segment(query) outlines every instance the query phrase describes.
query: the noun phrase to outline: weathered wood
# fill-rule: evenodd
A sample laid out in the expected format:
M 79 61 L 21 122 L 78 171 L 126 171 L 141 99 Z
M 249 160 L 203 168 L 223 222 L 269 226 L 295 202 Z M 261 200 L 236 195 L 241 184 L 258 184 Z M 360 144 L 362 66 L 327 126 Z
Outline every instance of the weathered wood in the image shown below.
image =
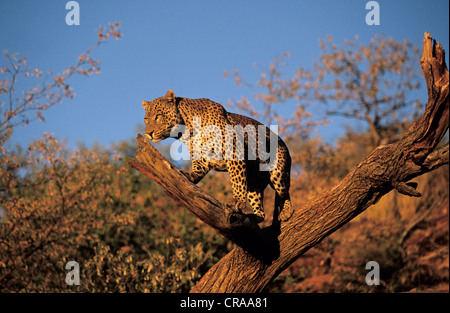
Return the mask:
M 413 187 L 406 184 L 409 180 L 448 162 L 448 146 L 435 154 L 430 154 L 441 140 L 448 128 L 449 104 L 448 94 L 449 88 L 449 78 L 442 47 L 433 43 L 430 35 L 425 33 L 423 52 L 421 62 L 428 88 L 428 102 L 423 115 L 411 127 L 399 142 L 385 146 L 381 146 L 376 149 L 347 175 L 340 183 L 331 190 L 317 196 L 296 211 L 289 221 L 281 225 L 280 244 L 280 257 L 269 265 L 262 264 L 256 259 L 248 257 L 243 249 L 234 249 L 207 272 L 192 290 L 192 292 L 259 292 L 283 270 L 305 252 L 369 207 L 394 188 L 404 193 L 417 196 Z
M 433 152 L 448 129 L 449 121 L 449 78 L 442 47 L 433 43 L 430 35 L 425 33 L 422 57 L 420 61 L 424 73 L 428 91 L 428 102 L 423 115 L 418 119 L 398 142 L 388 145 L 378 147 L 349 173 L 340 183 L 330 190 L 322 193 L 295 210 L 291 218 L 284 223 L 261 230 L 253 223 L 247 221 L 246 227 L 243 222 L 238 222 L 239 227 L 233 227 L 229 217 L 235 215 L 241 221 L 241 216 L 235 212 L 230 212 L 228 208 L 191 183 L 172 165 L 153 149 L 149 148 L 142 137 L 138 138 L 141 144 L 138 159 L 141 163 L 131 160 L 129 164 L 159 183 L 175 198 L 201 219 L 216 229 L 227 238 L 234 241 L 240 245 L 224 257 L 208 271 L 191 291 L 196 292 L 259 292 L 274 278 L 305 252 L 365 210 L 393 189 L 410 196 L 421 196 L 415 189 L 416 185 L 407 181 L 448 163 L 448 144 L 437 151 Z M 269 253 L 261 253 L 267 245 Z
M 225 237 L 234 242 L 265 262 L 269 262 L 278 256 L 278 243 L 275 235 L 272 234 L 272 228 L 261 230 L 253 218 L 252 214 L 245 214 L 237 211 L 233 208 L 221 203 L 197 186 L 193 184 L 172 164 L 163 156 L 142 136 L 138 135 L 139 146 L 137 160 L 130 159 L 128 164 L 156 182 L 165 188 L 167 193 L 200 219 L 214 228 Z

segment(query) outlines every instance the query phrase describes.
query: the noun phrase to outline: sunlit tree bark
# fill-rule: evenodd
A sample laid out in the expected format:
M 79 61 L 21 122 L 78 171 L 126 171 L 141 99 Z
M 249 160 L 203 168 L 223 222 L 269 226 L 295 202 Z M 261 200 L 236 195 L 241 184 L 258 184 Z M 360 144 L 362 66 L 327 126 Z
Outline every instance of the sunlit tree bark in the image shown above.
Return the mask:
M 449 121 L 449 76 L 445 61 L 445 53 L 440 44 L 436 44 L 426 32 L 420 61 L 428 90 L 428 101 L 423 114 L 396 143 L 377 147 L 374 151 L 349 172 L 340 183 L 330 190 L 318 195 L 300 207 L 296 208 L 291 218 L 285 222 L 261 229 L 244 216 L 232 211 L 199 188 L 192 184 L 145 140 L 141 137 L 137 160 L 131 160 L 129 164 L 163 186 L 171 196 L 175 198 L 194 214 L 217 230 L 227 238 L 239 245 L 225 256 L 208 271 L 191 291 L 194 292 L 259 292 L 282 271 L 303 254 L 379 200 L 383 196 L 394 189 L 405 195 L 416 197 L 422 196 L 416 189 L 417 185 L 408 181 L 414 178 L 449 163 L 448 144 L 436 149 L 448 129 Z

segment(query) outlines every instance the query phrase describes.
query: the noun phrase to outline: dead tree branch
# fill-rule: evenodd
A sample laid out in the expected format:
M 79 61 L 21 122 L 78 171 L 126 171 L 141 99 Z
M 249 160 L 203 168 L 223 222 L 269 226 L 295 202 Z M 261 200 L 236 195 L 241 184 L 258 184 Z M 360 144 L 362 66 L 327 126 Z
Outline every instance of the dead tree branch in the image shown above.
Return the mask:
M 192 292 L 259 292 L 274 278 L 305 252 L 358 215 L 385 195 L 394 189 L 403 194 L 417 197 L 422 195 L 415 189 L 416 184 L 408 182 L 412 179 L 448 163 L 448 144 L 438 150 L 434 151 L 448 129 L 449 123 L 449 76 L 445 61 L 445 53 L 440 44 L 436 44 L 428 33 L 425 33 L 422 57 L 420 61 L 425 77 L 428 91 L 428 101 L 424 113 L 410 128 L 398 142 L 377 148 L 359 164 L 335 187 L 317 196 L 296 210 L 289 220 L 281 224 L 278 232 L 271 228 L 261 229 L 246 218 L 235 212 L 231 212 L 228 208 L 188 181 L 175 167 L 166 160 L 142 137 L 138 138 L 141 145 L 137 158 L 139 162 L 130 159 L 130 165 L 162 185 L 170 195 L 179 201 L 198 217 L 216 229 L 227 238 L 240 245 L 224 257 L 207 272 L 192 290 Z M 267 249 L 268 253 L 261 253 Z
M 268 262 L 277 257 L 278 249 L 278 243 L 276 239 L 272 234 L 271 229 L 261 230 L 255 221 L 249 215 L 238 212 L 226 205 L 221 203 L 197 186 L 193 184 L 172 164 L 163 156 L 142 136 L 138 135 L 139 146 L 137 160 L 130 159 L 128 164 L 143 174 L 155 181 L 166 189 L 166 192 L 204 222 L 213 227 L 226 238 L 234 242 L 259 258 Z

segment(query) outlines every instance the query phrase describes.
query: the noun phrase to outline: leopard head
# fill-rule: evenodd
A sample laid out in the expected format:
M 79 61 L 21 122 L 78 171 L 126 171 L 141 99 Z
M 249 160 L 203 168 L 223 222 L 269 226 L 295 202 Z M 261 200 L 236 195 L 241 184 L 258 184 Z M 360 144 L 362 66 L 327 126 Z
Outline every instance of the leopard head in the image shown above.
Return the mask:
M 177 103 L 174 92 L 170 89 L 164 97 L 158 98 L 150 102 L 143 100 L 142 102 L 143 106 L 146 111 L 146 114 L 144 119 L 146 127 L 145 136 L 154 142 L 158 142 L 169 137 L 173 127 L 180 124 L 184 124 L 180 114 L 178 110 Z

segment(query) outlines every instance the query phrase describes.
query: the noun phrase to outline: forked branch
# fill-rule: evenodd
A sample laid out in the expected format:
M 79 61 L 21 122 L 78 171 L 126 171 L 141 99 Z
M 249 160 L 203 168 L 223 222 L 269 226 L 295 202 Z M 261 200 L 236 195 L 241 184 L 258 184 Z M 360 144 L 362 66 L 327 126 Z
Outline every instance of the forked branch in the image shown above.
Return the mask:
M 129 165 L 136 169 L 141 173 L 152 179 L 165 188 L 167 193 L 203 221 L 214 228 L 225 237 L 234 242 L 259 258 L 268 262 L 277 257 L 278 249 L 277 242 L 270 229 L 261 230 L 257 224 L 251 216 L 237 211 L 233 208 L 221 203 L 203 190 L 189 181 L 180 171 L 163 156 L 142 136 L 138 135 L 139 146 L 137 160 L 129 159 Z
M 428 33 L 425 33 L 422 57 L 420 61 L 425 77 L 428 93 L 428 101 L 424 113 L 410 128 L 398 142 L 377 148 L 359 164 L 335 187 L 317 196 L 300 207 L 296 208 L 291 218 L 280 225 L 279 233 L 270 228 L 260 230 L 258 226 L 233 212 L 190 182 L 171 164 L 166 160 L 142 137 L 138 138 L 141 145 L 137 158 L 139 162 L 130 159 L 130 165 L 162 185 L 170 195 L 179 201 L 201 219 L 216 229 L 227 238 L 240 245 L 224 257 L 207 272 L 192 290 L 192 292 L 259 292 L 275 277 L 305 252 L 358 215 L 393 189 L 410 196 L 421 196 L 415 189 L 416 184 L 408 182 L 414 178 L 448 163 L 448 144 L 434 151 L 448 129 L 449 123 L 449 76 L 445 61 L 445 53 L 440 44 L 436 44 Z M 259 254 L 264 247 L 269 247 L 270 254 Z M 236 216 L 235 227 L 229 217 Z

